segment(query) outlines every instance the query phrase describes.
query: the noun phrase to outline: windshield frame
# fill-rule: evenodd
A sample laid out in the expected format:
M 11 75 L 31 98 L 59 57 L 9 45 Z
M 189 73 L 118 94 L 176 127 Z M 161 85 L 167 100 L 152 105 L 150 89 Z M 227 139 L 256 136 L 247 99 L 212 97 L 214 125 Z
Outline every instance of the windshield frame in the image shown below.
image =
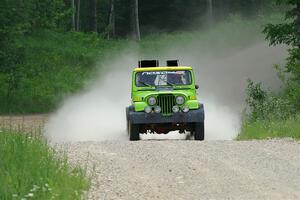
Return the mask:
M 177 87 L 182 88 L 182 87 L 184 88 L 192 86 L 194 83 L 194 79 L 193 74 L 191 70 L 183 70 L 179 69 L 177 70 L 171 69 L 173 70 L 161 70 L 155 71 L 154 72 L 167 71 L 183 71 L 189 73 L 189 80 L 190 78 L 189 84 L 174 84 L 166 82 L 168 84 L 164 85 L 155 85 L 147 86 L 149 85 L 142 86 L 138 85 L 138 83 L 137 79 L 139 74 L 147 72 L 152 72 L 154 71 L 149 71 L 136 72 L 134 78 L 134 83 L 135 87 L 140 88 L 151 88 L 170 87 L 175 88 Z

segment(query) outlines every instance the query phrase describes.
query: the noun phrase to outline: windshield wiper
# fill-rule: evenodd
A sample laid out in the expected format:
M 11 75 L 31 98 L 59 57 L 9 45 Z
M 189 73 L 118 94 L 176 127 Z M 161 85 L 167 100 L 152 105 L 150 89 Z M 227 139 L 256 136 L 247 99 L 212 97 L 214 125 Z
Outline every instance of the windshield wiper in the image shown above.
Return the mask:
M 138 82 L 143 84 L 145 86 L 153 87 L 153 86 L 149 84 L 142 81 L 138 81 Z
M 168 81 L 165 82 L 170 86 L 174 86 L 176 84 L 171 83 Z

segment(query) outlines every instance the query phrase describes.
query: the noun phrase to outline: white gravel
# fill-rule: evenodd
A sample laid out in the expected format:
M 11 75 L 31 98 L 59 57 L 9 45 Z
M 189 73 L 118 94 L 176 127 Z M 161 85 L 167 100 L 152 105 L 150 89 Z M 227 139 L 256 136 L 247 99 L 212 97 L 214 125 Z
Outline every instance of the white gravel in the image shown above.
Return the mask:
M 145 200 L 152 199 L 174 199 L 178 200 L 209 199 L 300 199 L 300 142 L 287 139 L 281 140 L 251 141 L 240 142 L 234 141 L 207 141 L 203 142 L 193 141 L 146 141 L 132 142 L 120 141 L 67 143 L 64 147 L 68 154 L 71 163 L 79 164 L 88 170 L 88 174 L 92 179 L 92 185 L 88 195 L 88 199 L 102 200 L 121 199 L 127 200 L 141 199 Z

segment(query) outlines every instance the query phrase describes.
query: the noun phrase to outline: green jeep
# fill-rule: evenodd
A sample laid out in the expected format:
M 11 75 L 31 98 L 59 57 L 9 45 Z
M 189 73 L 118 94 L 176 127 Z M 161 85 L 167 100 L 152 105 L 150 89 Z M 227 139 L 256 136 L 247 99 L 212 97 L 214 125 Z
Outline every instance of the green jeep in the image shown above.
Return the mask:
M 187 130 L 197 140 L 204 140 L 204 109 L 203 105 L 197 101 L 196 94 L 196 90 L 199 86 L 195 84 L 195 78 L 192 67 L 184 66 L 178 66 L 178 60 L 173 60 L 167 61 L 167 67 L 159 67 L 158 60 L 144 60 L 139 62 L 139 67 L 134 69 L 132 75 L 132 105 L 126 108 L 127 128 L 128 134 L 131 141 L 140 140 L 140 134 L 154 133 L 161 134 L 166 134 L 171 131 L 179 131 L 179 133 L 185 133 Z

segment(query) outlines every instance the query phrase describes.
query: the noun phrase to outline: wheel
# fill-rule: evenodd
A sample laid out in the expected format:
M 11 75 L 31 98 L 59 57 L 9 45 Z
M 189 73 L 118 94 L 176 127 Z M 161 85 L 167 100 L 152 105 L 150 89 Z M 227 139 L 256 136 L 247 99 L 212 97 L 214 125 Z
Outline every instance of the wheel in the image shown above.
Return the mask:
M 190 133 L 186 135 L 186 140 L 190 140 L 192 135 L 192 133 Z
M 203 141 L 204 139 L 204 122 L 199 122 L 201 123 L 196 123 L 195 125 L 195 129 L 194 136 L 195 140 L 198 140 Z
M 128 125 L 129 123 L 129 137 L 130 141 L 135 141 L 140 140 L 139 131 L 139 125 L 133 124 L 132 125 L 129 121 Z

